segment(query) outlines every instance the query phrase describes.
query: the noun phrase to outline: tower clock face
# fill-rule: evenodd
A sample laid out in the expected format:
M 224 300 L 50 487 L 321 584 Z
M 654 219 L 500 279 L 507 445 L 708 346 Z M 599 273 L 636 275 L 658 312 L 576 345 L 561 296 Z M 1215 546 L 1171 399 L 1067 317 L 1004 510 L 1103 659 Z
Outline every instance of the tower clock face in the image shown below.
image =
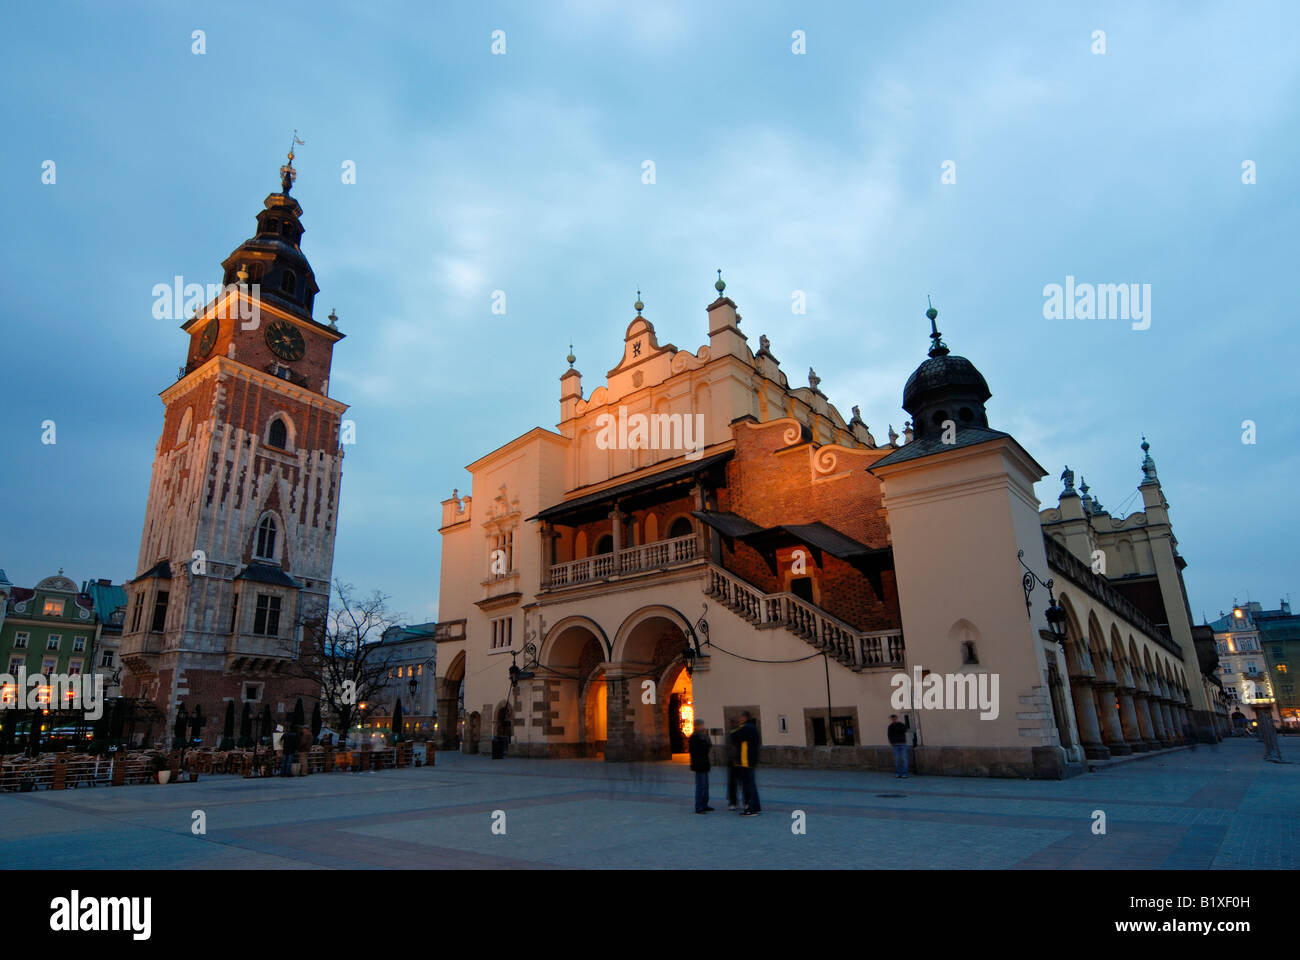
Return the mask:
M 211 351 L 217 338 L 219 331 L 219 319 L 213 318 L 204 328 L 200 339 L 198 348 L 201 356 L 206 357 Z
M 279 357 L 287 361 L 299 360 L 303 355 L 305 347 L 302 334 L 294 325 L 286 321 L 280 320 L 267 325 L 265 336 L 266 341 L 270 349 Z

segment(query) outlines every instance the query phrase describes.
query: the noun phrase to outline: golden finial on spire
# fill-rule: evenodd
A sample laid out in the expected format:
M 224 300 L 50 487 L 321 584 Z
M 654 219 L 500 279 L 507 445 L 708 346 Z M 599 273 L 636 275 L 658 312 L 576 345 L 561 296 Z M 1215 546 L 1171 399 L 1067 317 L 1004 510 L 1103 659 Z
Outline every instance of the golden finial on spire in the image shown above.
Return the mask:
M 299 138 L 295 129 L 292 136 L 291 145 L 287 155 L 287 164 L 281 166 L 280 170 L 282 185 L 282 192 L 288 194 L 291 187 L 296 178 L 297 172 L 293 167 L 293 162 L 295 158 L 294 145 L 305 145 L 305 141 Z

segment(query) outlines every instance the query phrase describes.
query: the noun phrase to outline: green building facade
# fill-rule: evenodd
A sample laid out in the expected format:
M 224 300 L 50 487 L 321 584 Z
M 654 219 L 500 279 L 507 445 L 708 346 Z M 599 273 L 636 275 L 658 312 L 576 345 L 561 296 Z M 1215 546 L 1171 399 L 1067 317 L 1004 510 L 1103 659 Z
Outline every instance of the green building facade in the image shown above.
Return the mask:
M 42 580 L 33 588 L 12 586 L 0 570 L 0 594 L 4 594 L 4 611 L 0 618 L 0 672 L 16 678 L 21 667 L 29 674 L 67 674 L 90 673 L 94 671 L 94 655 L 100 627 L 91 597 L 79 590 L 75 582 L 64 576 L 60 573 Z

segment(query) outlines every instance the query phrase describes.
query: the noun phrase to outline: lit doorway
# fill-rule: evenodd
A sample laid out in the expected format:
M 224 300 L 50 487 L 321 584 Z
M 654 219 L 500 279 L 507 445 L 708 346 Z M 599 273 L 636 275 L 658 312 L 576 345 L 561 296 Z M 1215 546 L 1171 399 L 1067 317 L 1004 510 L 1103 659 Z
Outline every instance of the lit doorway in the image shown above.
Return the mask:
M 687 754 L 689 749 L 687 741 L 693 729 L 694 721 L 693 687 L 690 675 L 683 668 L 679 673 L 670 691 L 668 699 L 668 729 L 670 754 Z

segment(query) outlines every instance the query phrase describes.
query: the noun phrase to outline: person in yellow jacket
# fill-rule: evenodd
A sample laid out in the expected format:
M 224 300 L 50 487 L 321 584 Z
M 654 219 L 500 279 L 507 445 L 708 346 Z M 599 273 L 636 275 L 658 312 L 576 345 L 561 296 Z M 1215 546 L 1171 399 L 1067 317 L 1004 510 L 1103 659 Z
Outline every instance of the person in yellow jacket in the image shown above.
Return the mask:
M 729 735 L 733 749 L 734 764 L 743 792 L 744 806 L 741 816 L 754 816 L 762 812 L 755 780 L 755 769 L 759 761 L 761 742 L 757 725 L 752 716 L 746 711 L 742 711 L 739 718 L 741 724 Z

